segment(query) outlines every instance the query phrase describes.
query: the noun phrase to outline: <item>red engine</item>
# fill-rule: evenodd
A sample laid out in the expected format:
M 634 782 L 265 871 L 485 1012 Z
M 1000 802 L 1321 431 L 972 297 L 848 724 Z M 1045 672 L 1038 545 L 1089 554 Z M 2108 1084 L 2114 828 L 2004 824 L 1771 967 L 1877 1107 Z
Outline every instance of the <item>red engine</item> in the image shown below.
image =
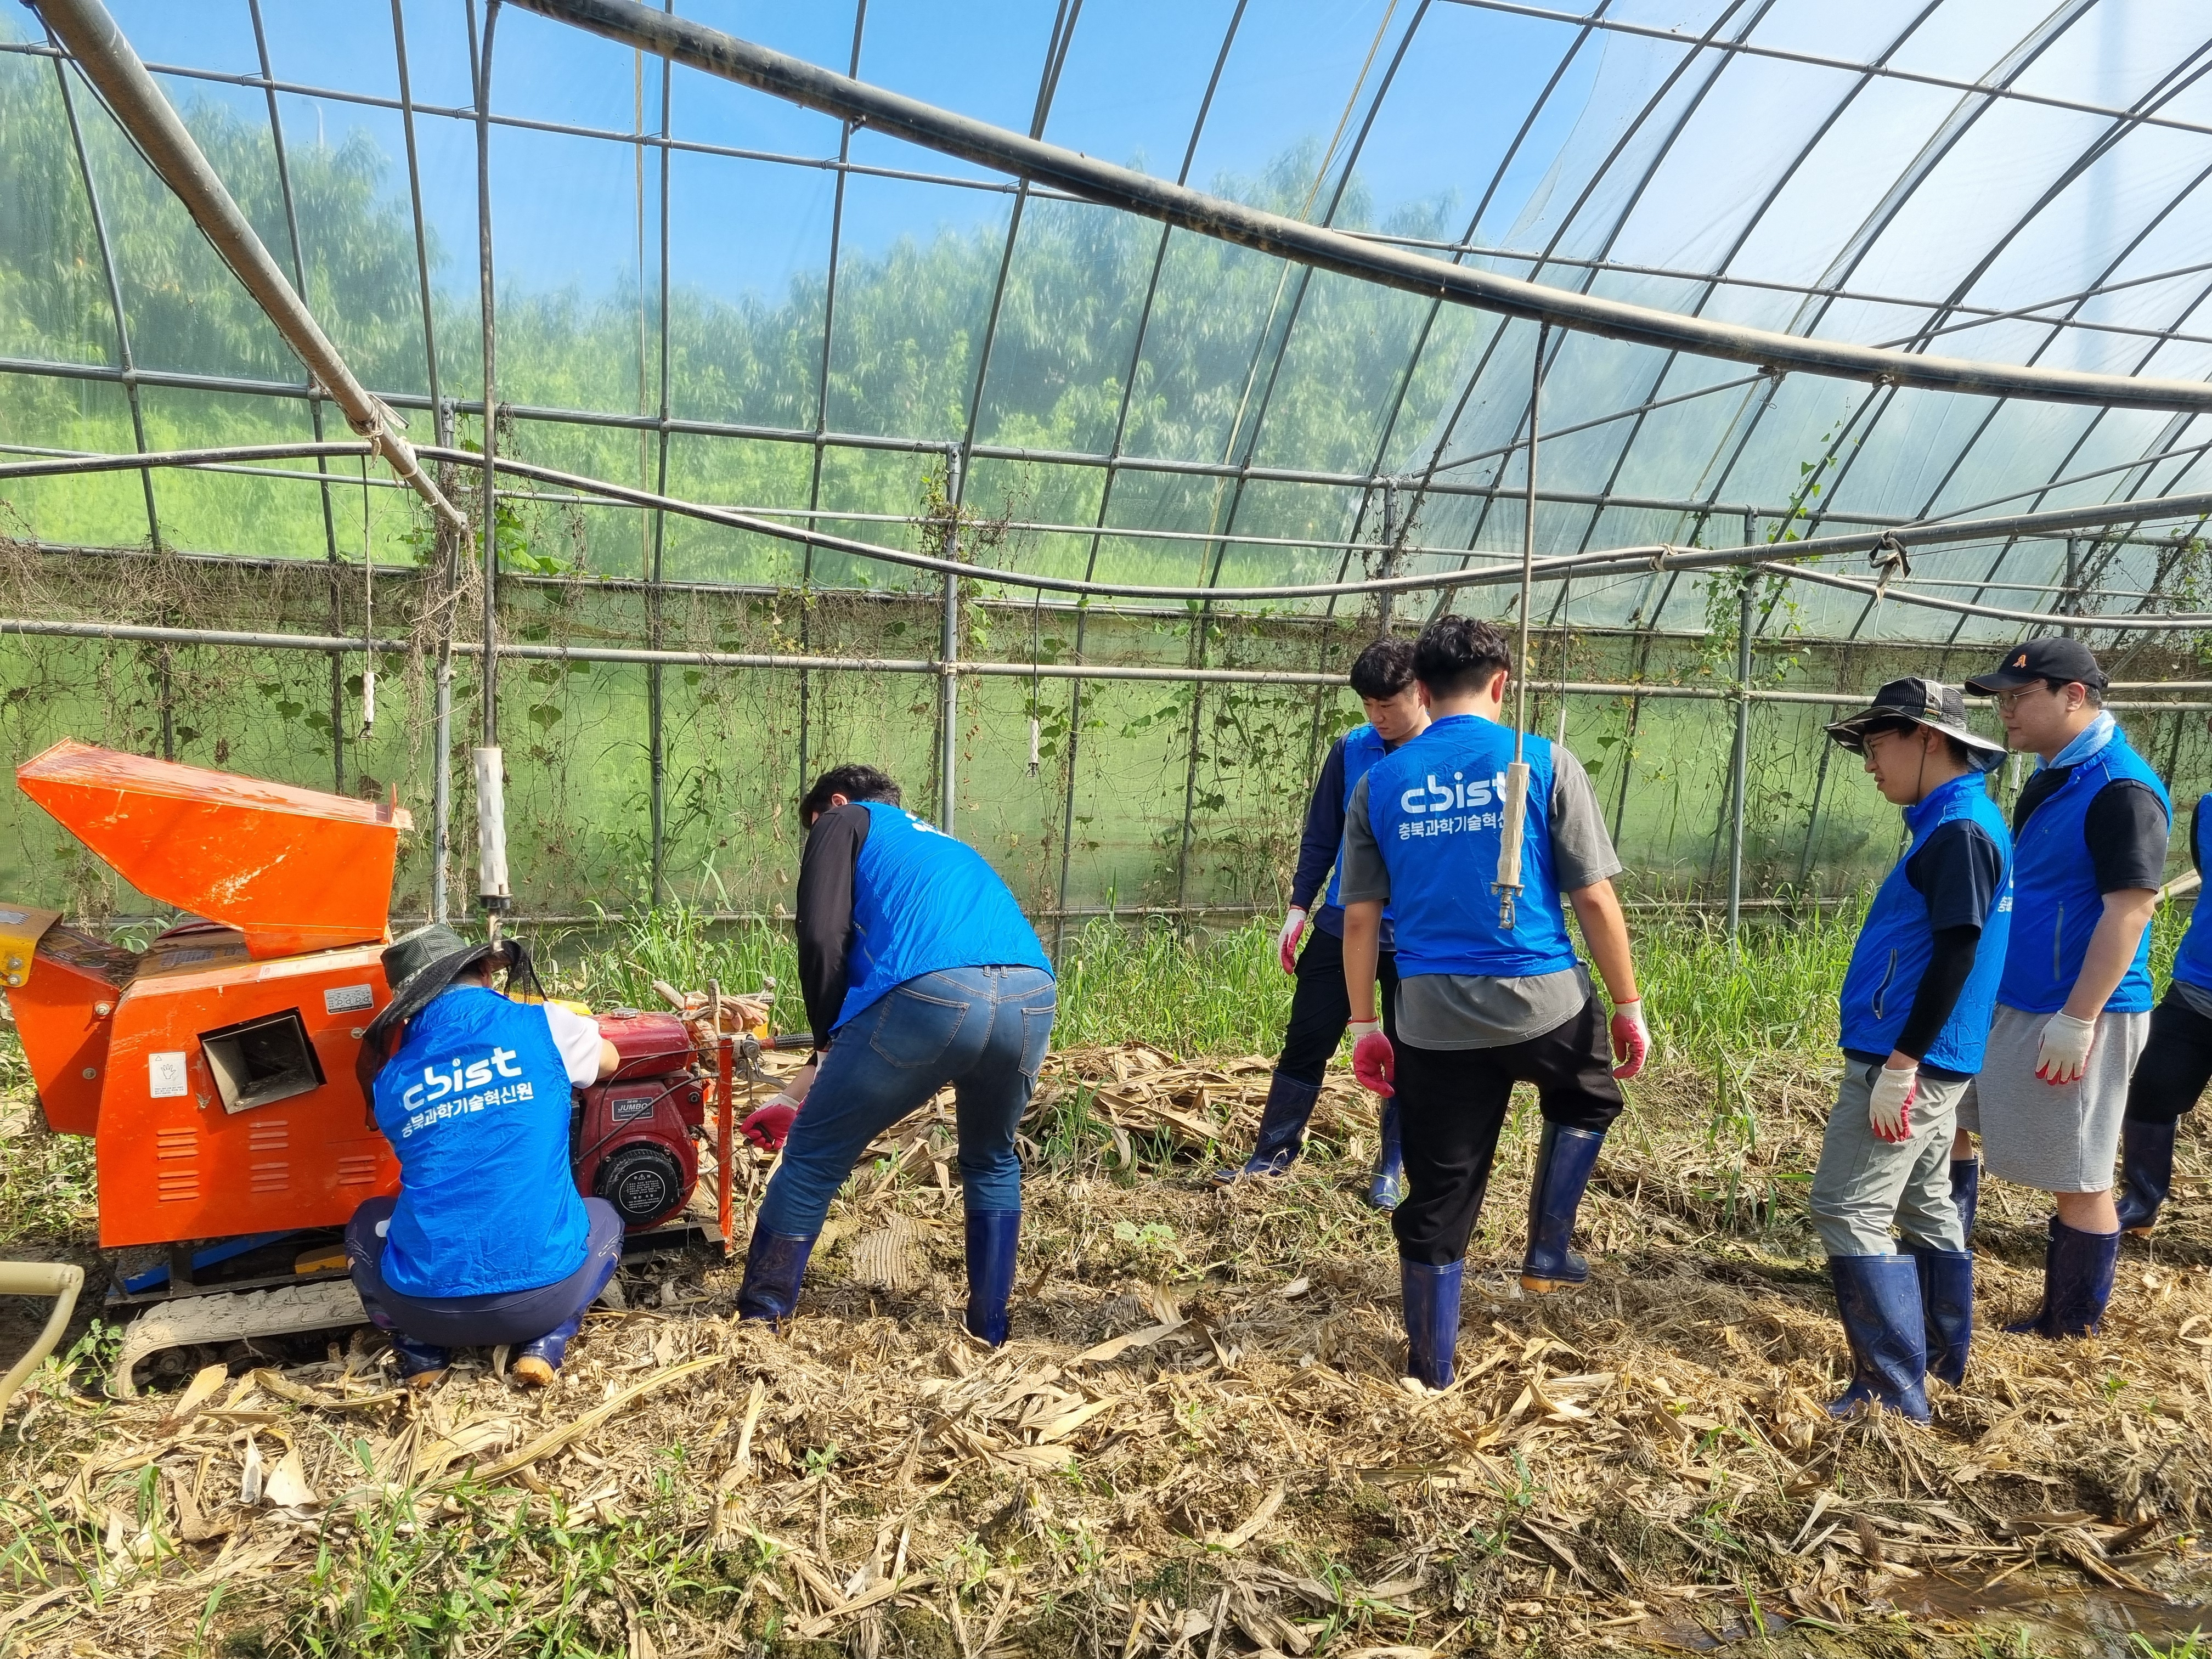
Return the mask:
M 603 1037 L 615 1046 L 623 1061 L 612 1077 L 581 1091 L 571 1121 L 572 1164 L 580 1194 L 603 1198 L 617 1210 L 631 1232 L 672 1224 L 682 1214 L 699 1175 L 694 1132 L 703 1132 L 708 1082 L 684 1022 L 673 1014 L 620 1011 L 596 1016 Z

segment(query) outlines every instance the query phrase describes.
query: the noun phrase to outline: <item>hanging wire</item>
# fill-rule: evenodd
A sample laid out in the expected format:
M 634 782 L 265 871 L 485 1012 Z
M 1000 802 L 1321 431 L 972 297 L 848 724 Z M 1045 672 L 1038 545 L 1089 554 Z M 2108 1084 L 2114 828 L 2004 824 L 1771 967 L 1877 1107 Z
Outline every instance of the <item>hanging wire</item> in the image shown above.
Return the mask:
M 1524 885 L 1521 878 L 1521 856 L 1529 775 L 1525 757 L 1528 687 L 1531 676 L 1531 616 L 1540 392 L 1549 324 L 1540 324 L 1532 372 L 1524 501 L 1523 545 L 1519 594 L 1519 635 L 1515 672 L 1514 757 L 1509 768 L 1497 878 L 1492 889 L 1499 897 L 1499 927 L 1507 932 L 1515 928 L 1515 902 Z

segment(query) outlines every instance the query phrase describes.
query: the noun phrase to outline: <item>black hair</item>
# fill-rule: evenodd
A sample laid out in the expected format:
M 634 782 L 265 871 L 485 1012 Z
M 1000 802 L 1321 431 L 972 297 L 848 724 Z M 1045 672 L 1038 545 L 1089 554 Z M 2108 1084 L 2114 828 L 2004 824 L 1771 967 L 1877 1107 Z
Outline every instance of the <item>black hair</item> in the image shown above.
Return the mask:
M 809 824 L 822 813 L 830 810 L 831 796 L 841 793 L 852 802 L 875 800 L 896 805 L 902 800 L 899 786 L 886 773 L 866 764 L 849 763 L 830 769 L 821 775 L 799 803 L 801 823 Z
M 1480 690 L 1498 672 L 1511 668 L 1511 650 L 1503 632 L 1488 620 L 1457 615 L 1446 615 L 1426 625 L 1413 647 L 1413 674 L 1432 696 L 1452 696 Z
M 1349 681 L 1356 694 L 1364 699 L 1383 700 L 1398 696 L 1414 682 L 1414 643 L 1401 637 L 1386 636 L 1368 645 L 1356 659 L 1350 672 Z

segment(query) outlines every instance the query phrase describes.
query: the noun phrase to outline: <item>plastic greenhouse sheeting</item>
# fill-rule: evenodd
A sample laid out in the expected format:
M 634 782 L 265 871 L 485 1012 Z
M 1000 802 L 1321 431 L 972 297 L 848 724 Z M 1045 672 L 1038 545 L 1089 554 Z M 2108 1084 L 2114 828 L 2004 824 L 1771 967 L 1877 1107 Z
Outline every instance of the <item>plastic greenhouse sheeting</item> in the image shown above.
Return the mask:
M 484 71 L 501 454 L 859 542 L 1110 584 L 1252 587 L 1518 563 L 1539 330 L 1067 198 L 641 54 L 509 4 L 112 1 L 115 17 L 347 362 L 426 445 L 483 440 L 477 87 Z M 1520 3 L 1516 0 L 745 5 L 683 2 L 682 15 L 964 115 L 1294 217 L 1559 289 L 1795 334 L 1996 362 L 2194 382 L 2212 365 L 2212 31 L 2185 0 Z M 501 661 L 498 693 L 523 906 L 566 915 L 660 888 L 717 910 L 763 912 L 790 893 L 803 776 L 843 758 L 881 760 L 941 811 L 936 675 L 584 659 L 594 646 L 929 663 L 943 655 L 942 586 L 927 572 L 507 477 L 496 514 L 501 640 L 572 651 Z M 2207 608 L 2202 518 L 2114 516 L 2109 527 L 1919 546 L 1877 599 L 1865 552 L 1818 562 L 1860 588 L 1769 572 L 1753 579 L 1751 672 L 1740 686 L 1738 574 L 1622 568 L 1535 588 L 1534 716 L 1595 770 L 1640 896 L 1712 897 L 1725 882 L 1735 817 L 1753 896 L 1848 892 L 1887 862 L 1894 821 L 1820 740 L 1820 703 L 1754 701 L 1741 801 L 1729 781 L 1737 690 L 1850 693 L 1902 671 L 1959 678 L 2033 624 L 1915 600 L 2075 617 L 2127 683 L 2196 681 L 2201 635 L 2112 619 Z M 361 731 L 362 652 L 9 636 L 0 729 L 17 760 L 63 734 L 428 805 L 434 659 L 449 627 L 471 638 L 481 589 L 450 586 L 428 513 L 378 468 L 301 459 L 8 481 L 0 616 L 385 639 L 376 726 Z M 1787 375 L 1556 329 L 1543 334 L 1537 556 L 1661 544 L 1721 546 L 2212 490 L 2204 418 Z M 15 456 L 312 442 L 349 434 L 33 9 L 0 18 L 0 442 Z M 967 679 L 954 726 L 956 818 L 1040 913 L 1278 903 L 1314 766 L 1358 706 L 1326 687 L 1046 678 Z M 957 655 L 981 662 L 1341 671 L 1382 623 L 1376 598 L 1101 603 L 972 582 L 957 598 Z M 18 803 L 4 811 L 11 891 L 131 908 Z M 2187 690 L 2122 695 L 2137 740 L 2184 795 L 2212 776 Z M 1411 628 L 1440 605 L 1510 617 L 1510 584 L 1396 595 L 1389 621 Z M 429 844 L 404 853 L 399 907 L 428 903 Z M 478 659 L 458 659 L 456 747 L 471 740 Z M 473 476 L 448 464 L 449 494 L 475 509 Z

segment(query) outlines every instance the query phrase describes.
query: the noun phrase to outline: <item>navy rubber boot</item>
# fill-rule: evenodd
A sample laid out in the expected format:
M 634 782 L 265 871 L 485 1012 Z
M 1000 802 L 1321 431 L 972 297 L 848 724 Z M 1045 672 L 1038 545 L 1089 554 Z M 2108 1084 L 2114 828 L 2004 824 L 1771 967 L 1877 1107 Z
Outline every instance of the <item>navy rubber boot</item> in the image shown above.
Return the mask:
M 1320 1084 L 1310 1084 L 1287 1077 L 1279 1071 L 1273 1073 L 1251 1157 L 1241 1169 L 1226 1168 L 1217 1170 L 1212 1179 L 1217 1185 L 1228 1185 L 1242 1176 L 1279 1176 L 1286 1172 L 1300 1153 L 1305 1127 L 1321 1092 Z
M 1381 1142 L 1367 1196 L 1370 1206 L 1385 1212 L 1394 1211 L 1404 1198 L 1407 1189 L 1401 1140 L 1398 1107 L 1395 1097 L 1388 1097 L 1382 1103 L 1380 1123 Z
M 2122 1136 L 2122 1179 L 2117 1205 L 2121 1231 L 2138 1236 L 2148 1236 L 2172 1187 L 2176 1122 L 2124 1121 Z
M 1954 1159 L 1950 1164 L 1951 1194 L 1962 1225 L 1964 1240 L 1971 1246 L 1977 1217 L 1980 1164 L 1978 1157 L 1962 1160 Z
M 2120 1233 L 2093 1234 L 2067 1227 L 2054 1216 L 2051 1220 L 2043 1304 L 2030 1318 L 2005 1325 L 2008 1333 L 2034 1334 L 2051 1340 L 2096 1334 L 2114 1285 Z
M 1828 1259 L 1840 1315 L 1853 1362 L 1853 1379 L 1847 1390 L 1826 1408 L 1832 1416 L 1845 1416 L 1870 1401 L 1922 1424 L 1931 1419 L 1924 1387 L 1928 1356 L 1917 1271 L 1912 1259 L 1904 1255 L 1835 1256 Z
M 969 1292 L 964 1323 L 969 1334 L 995 1347 L 1006 1341 L 1008 1327 L 1007 1307 L 1015 1277 L 1020 1216 L 1018 1210 L 969 1212 L 966 1216 L 966 1266 Z
M 775 1234 L 757 1222 L 749 1246 L 744 1279 L 738 1299 L 739 1317 L 744 1321 L 761 1321 L 781 1326 L 793 1316 L 801 1282 L 815 1238 Z
M 1972 1254 L 1915 1248 L 1910 1250 L 1917 1268 L 1924 1321 L 1927 1372 L 1956 1387 L 1961 1384 L 1970 1350 L 1972 1325 Z
M 1530 1193 L 1528 1242 L 1520 1280 L 1522 1290 L 1539 1296 L 1586 1282 L 1589 1273 L 1585 1258 L 1569 1249 L 1580 1203 L 1604 1139 L 1603 1133 L 1545 1123 Z
M 1401 1260 L 1404 1317 L 1408 1342 L 1406 1373 L 1433 1389 L 1447 1389 L 1453 1380 L 1456 1337 L 1460 1317 L 1464 1259 L 1438 1267 Z
M 580 1310 L 557 1327 L 520 1347 L 515 1353 L 513 1368 L 519 1379 L 534 1387 L 550 1386 L 562 1364 L 568 1346 L 580 1331 L 584 1312 Z
M 451 1349 L 419 1341 L 394 1328 L 390 1336 L 392 1348 L 398 1358 L 401 1378 L 411 1388 L 425 1390 L 436 1382 L 451 1363 Z

